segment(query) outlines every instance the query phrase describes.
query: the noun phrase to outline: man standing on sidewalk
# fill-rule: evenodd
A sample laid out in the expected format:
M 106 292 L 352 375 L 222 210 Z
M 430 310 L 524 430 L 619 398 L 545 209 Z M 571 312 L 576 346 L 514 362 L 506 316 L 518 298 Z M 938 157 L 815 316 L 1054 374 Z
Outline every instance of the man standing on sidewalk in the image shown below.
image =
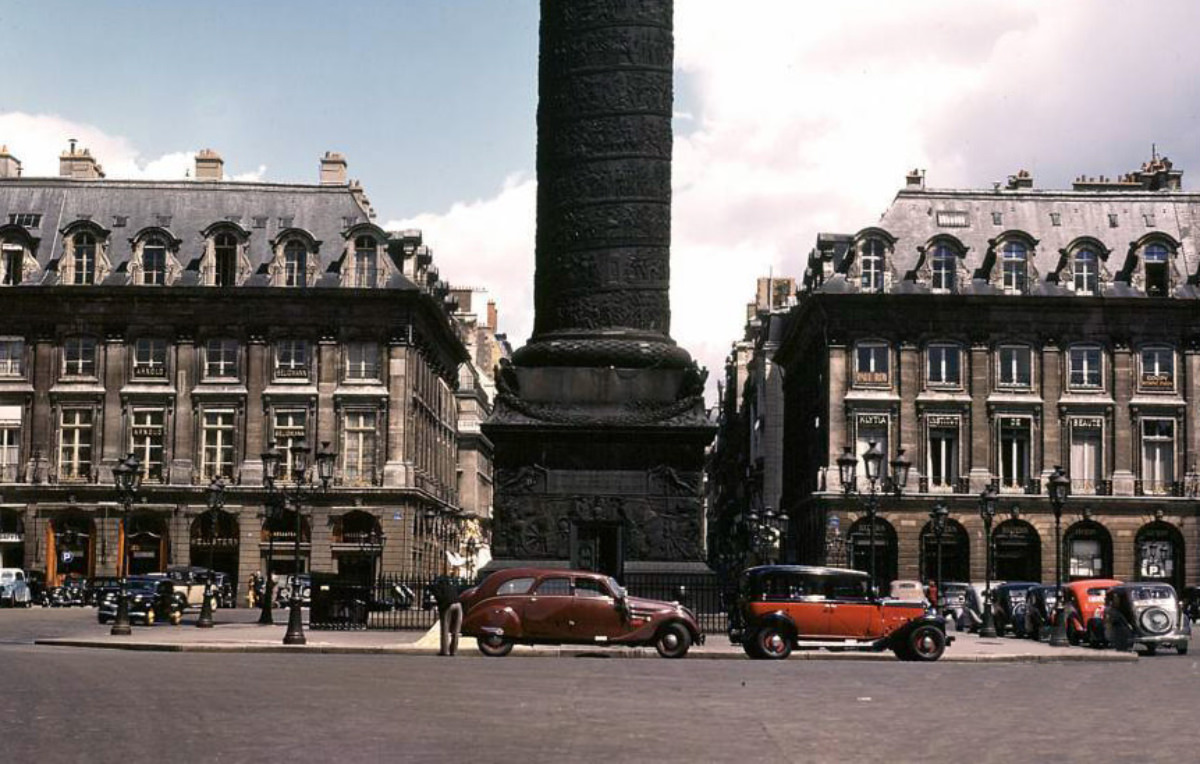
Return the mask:
M 462 604 L 458 601 L 458 588 L 455 584 L 454 580 L 447 576 L 441 576 L 433 582 L 433 593 L 439 613 L 440 631 L 440 656 L 454 656 L 457 651 L 463 616 Z

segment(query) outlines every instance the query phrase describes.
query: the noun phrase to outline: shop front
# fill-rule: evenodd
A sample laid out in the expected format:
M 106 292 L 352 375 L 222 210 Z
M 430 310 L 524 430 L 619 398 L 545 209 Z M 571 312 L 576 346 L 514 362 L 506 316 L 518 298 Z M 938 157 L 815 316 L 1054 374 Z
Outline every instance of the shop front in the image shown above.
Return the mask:
M 970 582 L 970 555 L 968 534 L 962 525 L 953 519 L 948 519 L 941 541 L 941 580 L 952 582 Z M 926 523 L 921 534 L 921 560 L 922 581 L 931 582 L 938 580 L 938 558 L 939 554 L 937 537 L 932 528 L 932 523 Z
M 0 508 L 0 568 L 24 568 L 25 540 L 25 527 L 22 510 L 9 508 Z
M 231 583 L 236 584 L 238 577 L 239 549 L 239 525 L 235 514 L 219 509 L 213 509 L 200 514 L 192 521 L 189 533 L 190 565 L 208 568 L 227 574 Z
M 1159 581 L 1173 585 L 1177 592 L 1181 592 L 1185 583 L 1184 558 L 1185 548 L 1182 534 L 1176 526 L 1161 520 L 1157 520 L 1143 526 L 1135 536 L 1135 571 L 1136 581 Z
M 169 535 L 166 519 L 159 514 L 140 513 L 133 515 L 122 522 L 119 541 L 125 565 L 124 572 L 128 575 L 140 575 L 165 571 L 167 566 L 169 543 Z
M 68 512 L 54 517 L 46 524 L 46 578 L 49 585 L 58 586 L 68 577 L 89 578 L 95 575 L 96 551 L 96 538 L 95 525 L 91 517 L 81 513 Z
M 994 553 L 993 551 L 994 579 L 1002 581 L 1025 581 L 1042 582 L 1041 547 L 1041 539 L 1036 529 L 1028 522 L 1017 518 L 1013 518 L 1000 523 L 993 532 Z
M 384 538 L 379 520 L 373 514 L 360 510 L 355 510 L 331 518 L 331 545 L 339 578 L 367 585 L 375 581 L 379 575 Z

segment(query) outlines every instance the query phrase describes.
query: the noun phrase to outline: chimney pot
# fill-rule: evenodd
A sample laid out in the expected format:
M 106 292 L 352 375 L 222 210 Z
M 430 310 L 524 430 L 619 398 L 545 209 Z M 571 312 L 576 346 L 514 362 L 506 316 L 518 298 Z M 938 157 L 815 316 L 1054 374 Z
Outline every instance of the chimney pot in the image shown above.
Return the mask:
M 222 157 L 214 149 L 206 148 L 197 153 L 195 157 L 195 179 L 201 181 L 220 181 L 224 177 Z

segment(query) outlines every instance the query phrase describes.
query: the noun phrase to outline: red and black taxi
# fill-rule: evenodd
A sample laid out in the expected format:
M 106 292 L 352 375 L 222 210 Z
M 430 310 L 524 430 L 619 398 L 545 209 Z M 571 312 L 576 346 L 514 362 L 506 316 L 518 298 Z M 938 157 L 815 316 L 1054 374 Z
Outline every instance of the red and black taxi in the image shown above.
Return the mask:
M 703 644 L 704 637 L 694 613 L 677 603 L 631 597 L 614 578 L 594 572 L 557 569 L 514 568 L 493 573 L 481 583 L 459 596 L 464 612 L 462 635 L 477 638 L 479 650 L 486 656 L 497 657 L 507 655 L 515 644 L 575 644 L 641 646 L 653 645 L 663 658 L 683 658 L 693 644 Z
M 841 650 L 893 651 L 900 660 L 934 661 L 940 658 L 951 638 L 945 634 L 945 618 L 928 612 L 922 603 L 873 597 L 868 574 L 860 571 L 827 567 L 772 565 L 745 570 L 740 580 L 736 606 L 731 609 L 729 635 L 733 644 L 740 644 L 750 658 L 786 659 L 795 647 L 822 647 Z

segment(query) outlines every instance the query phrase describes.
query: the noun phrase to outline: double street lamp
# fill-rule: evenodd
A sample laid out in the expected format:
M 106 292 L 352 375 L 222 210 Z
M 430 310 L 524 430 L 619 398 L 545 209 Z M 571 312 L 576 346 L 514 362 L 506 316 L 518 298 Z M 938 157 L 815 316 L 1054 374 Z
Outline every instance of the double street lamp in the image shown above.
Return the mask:
M 783 543 L 789 518 L 785 511 L 776 512 L 769 506 L 765 506 L 761 515 L 753 509 L 744 517 L 748 539 L 748 547 L 760 558 L 760 562 L 769 563 L 771 550 L 774 545 Z M 780 548 L 780 557 L 784 549 Z
M 994 623 L 992 604 L 991 576 L 993 569 L 993 546 L 991 537 L 992 525 L 996 514 L 999 495 L 993 486 L 989 485 L 979 496 L 979 513 L 984 525 L 985 535 L 985 588 L 983 608 L 983 621 L 979 634 L 980 638 L 995 638 L 997 634 Z
M 869 569 L 872 597 L 876 596 L 876 561 L 875 530 L 879 501 L 877 489 L 890 490 L 897 498 L 901 495 L 907 482 L 911 462 L 904 457 L 904 448 L 898 449 L 897 456 L 889 463 L 892 471 L 890 481 L 884 483 L 881 472 L 886 455 L 875 442 L 869 442 L 869 448 L 862 458 L 870 493 L 860 499 L 864 504 L 869 525 Z M 837 460 L 842 487 L 846 497 L 859 496 L 856 486 L 856 474 L 857 458 L 853 455 L 851 446 L 845 446 L 843 454 Z
M 212 601 L 214 594 L 213 588 L 215 573 L 213 569 L 218 517 L 225 504 L 225 486 L 224 479 L 217 474 L 206 489 L 206 500 L 208 508 L 207 527 L 207 540 L 209 549 L 208 560 L 208 570 L 200 615 L 196 624 L 197 628 L 210 628 L 214 626 Z
M 268 494 L 268 506 L 285 507 L 290 504 L 295 514 L 294 558 L 293 583 L 290 588 L 289 619 L 287 631 L 282 642 L 286 645 L 306 645 L 302 624 L 301 599 L 299 580 L 300 567 L 301 511 L 303 502 L 318 493 L 327 491 L 333 472 L 337 454 L 328 450 L 329 443 L 324 441 L 316 456 L 316 482 L 309 468 L 309 459 L 313 452 L 302 439 L 293 442 L 288 451 L 291 458 L 290 481 L 285 484 L 279 482 L 283 475 L 285 454 L 271 443 L 261 457 L 263 464 L 263 482 Z
M 943 589 L 943 538 L 946 530 L 949 511 L 944 502 L 938 501 L 933 506 L 929 514 L 931 525 L 936 541 L 936 589 L 934 605 L 935 612 L 940 614 L 943 604 L 946 600 Z
M 137 455 L 131 452 L 112 469 L 118 500 L 122 508 L 121 528 L 124 535 L 127 531 L 129 519 L 134 501 L 139 492 L 143 476 L 143 471 Z M 124 636 L 131 635 L 132 631 L 128 605 L 128 595 L 126 585 L 126 562 L 129 552 L 126 541 L 121 547 L 118 562 L 119 589 L 116 615 L 110 631 L 111 635 Z
M 1064 614 L 1064 606 L 1062 589 L 1061 544 L 1061 521 L 1063 512 L 1070 489 L 1070 482 L 1060 466 L 1056 466 L 1049 480 L 1049 496 L 1055 520 L 1055 556 L 1056 578 L 1056 597 L 1053 629 L 1051 634 L 1050 645 L 1054 647 L 1064 647 L 1069 645 Z

